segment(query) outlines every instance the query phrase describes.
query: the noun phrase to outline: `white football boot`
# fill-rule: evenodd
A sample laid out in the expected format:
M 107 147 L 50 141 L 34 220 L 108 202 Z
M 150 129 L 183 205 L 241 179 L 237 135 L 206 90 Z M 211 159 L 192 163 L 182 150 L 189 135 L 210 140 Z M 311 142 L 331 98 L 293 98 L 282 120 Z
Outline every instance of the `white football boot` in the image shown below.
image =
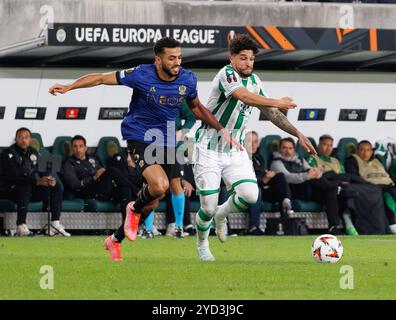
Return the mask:
M 197 251 L 199 259 L 204 262 L 208 262 L 215 261 L 215 259 L 210 250 L 209 245 L 209 241 L 207 240 L 203 240 L 205 241 L 198 241 L 197 244 Z
M 227 218 L 220 218 L 217 214 L 214 216 L 215 224 L 215 232 L 218 238 L 221 242 L 226 242 L 227 240 L 228 229 L 227 224 Z

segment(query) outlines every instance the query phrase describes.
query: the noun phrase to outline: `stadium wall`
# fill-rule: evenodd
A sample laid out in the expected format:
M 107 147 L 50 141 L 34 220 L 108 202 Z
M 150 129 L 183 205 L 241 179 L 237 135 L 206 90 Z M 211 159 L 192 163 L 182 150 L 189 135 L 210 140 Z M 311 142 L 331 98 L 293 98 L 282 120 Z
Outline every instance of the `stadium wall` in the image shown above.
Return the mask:
M 0 47 L 28 39 L 37 38 L 46 22 L 114 24 L 148 24 L 213 25 L 243 26 L 248 25 L 272 25 L 288 27 L 368 28 L 391 29 L 396 29 L 396 6 L 383 4 L 321 3 L 245 1 L 175 1 L 101 0 L 0 0 Z
M 304 133 L 317 139 L 322 134 L 327 133 L 332 134 L 337 142 L 339 138 L 349 136 L 359 139 L 367 139 L 373 142 L 382 137 L 391 137 L 396 139 L 395 121 L 377 122 L 378 109 L 396 109 L 394 94 L 396 90 L 396 75 L 388 73 L 340 72 L 318 72 L 258 71 L 257 73 L 263 80 L 264 88 L 268 95 L 273 97 L 292 96 L 299 105 L 299 109 L 289 111 L 288 118 Z M 41 133 L 45 146 L 51 146 L 56 136 L 82 134 L 87 137 L 89 146 L 96 146 L 100 137 L 107 135 L 116 136 L 121 140 L 120 131 L 120 120 L 98 120 L 99 107 L 125 108 L 129 106 L 131 92 L 129 88 L 120 86 L 112 87 L 106 86 L 74 91 L 54 97 L 48 93 L 48 88 L 56 82 L 66 83 L 86 73 L 107 71 L 90 69 L 68 69 L 50 68 L 44 69 L 0 68 L 0 106 L 5 107 L 4 118 L 0 120 L 0 146 L 8 146 L 12 141 L 16 127 L 27 126 L 33 131 Z M 286 135 L 267 121 L 260 121 L 260 112 L 255 107 L 248 125 L 249 129 L 254 129 L 262 136 L 270 134 Z M 199 94 L 202 102 L 206 103 L 212 79 L 217 71 L 201 69 L 197 71 Z M 17 106 L 26 107 L 46 107 L 45 120 L 15 120 Z M 58 107 L 87 107 L 86 120 L 57 120 Z M 366 121 L 339 121 L 340 108 L 351 109 L 367 109 Z M 325 119 L 321 121 L 299 121 L 298 116 L 301 108 L 314 109 L 326 109 Z

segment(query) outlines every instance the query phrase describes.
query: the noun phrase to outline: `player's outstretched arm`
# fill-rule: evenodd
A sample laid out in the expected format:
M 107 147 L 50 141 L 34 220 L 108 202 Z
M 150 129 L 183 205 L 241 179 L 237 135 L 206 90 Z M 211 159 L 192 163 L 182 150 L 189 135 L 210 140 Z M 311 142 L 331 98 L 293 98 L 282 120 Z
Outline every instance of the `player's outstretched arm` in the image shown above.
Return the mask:
M 233 97 L 247 105 L 256 107 L 262 110 L 263 109 L 273 107 L 281 109 L 293 109 L 297 107 L 297 106 L 290 97 L 284 97 L 280 99 L 269 98 L 253 93 L 249 91 L 245 88 L 240 88 L 231 93 Z
M 215 129 L 221 134 L 224 139 L 230 143 L 232 147 L 240 148 L 240 150 L 244 150 L 243 146 L 238 143 L 225 129 L 218 121 L 214 115 L 201 103 L 198 97 L 194 98 L 196 99 L 190 100 L 186 100 L 191 110 L 194 114 L 196 118 L 204 122 L 210 127 Z
M 54 85 L 49 88 L 49 93 L 55 96 L 58 93 L 63 94 L 71 90 L 82 88 L 87 88 L 92 87 L 103 84 L 110 85 L 117 85 L 116 72 L 111 72 L 107 73 L 94 73 L 82 76 L 73 82 L 67 85 L 57 84 Z
M 261 108 L 262 111 L 269 120 L 278 127 L 284 131 L 298 138 L 300 144 L 308 153 L 312 154 L 316 154 L 316 151 L 309 139 L 308 139 L 292 125 L 284 114 L 276 108 Z

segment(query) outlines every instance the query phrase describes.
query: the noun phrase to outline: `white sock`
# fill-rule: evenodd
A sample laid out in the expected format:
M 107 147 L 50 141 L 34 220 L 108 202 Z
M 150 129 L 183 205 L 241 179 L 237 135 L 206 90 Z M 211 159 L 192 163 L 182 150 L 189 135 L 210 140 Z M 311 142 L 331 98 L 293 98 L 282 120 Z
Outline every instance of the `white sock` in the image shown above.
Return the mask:
M 345 226 L 347 229 L 352 227 L 353 228 L 354 228 L 353 221 L 352 223 L 351 217 L 351 213 L 347 212 L 348 213 L 343 213 L 343 217 L 345 225 Z

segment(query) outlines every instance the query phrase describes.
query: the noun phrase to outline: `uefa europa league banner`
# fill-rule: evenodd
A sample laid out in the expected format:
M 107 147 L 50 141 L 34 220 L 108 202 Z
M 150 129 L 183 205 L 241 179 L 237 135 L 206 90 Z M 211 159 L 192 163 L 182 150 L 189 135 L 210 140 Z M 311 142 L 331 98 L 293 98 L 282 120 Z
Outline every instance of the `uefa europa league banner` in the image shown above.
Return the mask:
M 227 47 L 227 34 L 230 30 L 230 28 L 205 26 L 177 26 L 155 25 L 109 25 L 87 24 L 60 24 L 56 23 L 53 28 L 48 31 L 48 45 L 76 46 L 122 46 L 151 47 L 155 42 L 163 37 L 171 37 L 180 41 L 184 47 L 197 47 L 218 48 Z
M 256 41 L 262 49 L 281 50 L 291 51 L 296 50 L 343 50 L 360 51 L 364 50 L 373 52 L 385 50 L 389 51 L 396 50 L 396 30 L 361 29 L 319 28 L 308 28 L 265 26 L 211 26 L 141 25 L 91 24 L 55 23 L 52 29 L 48 29 L 48 46 L 71 46 L 98 47 L 102 46 L 115 47 L 133 47 L 150 48 L 159 39 L 166 36 L 172 37 L 180 41 L 184 48 L 212 48 L 227 49 L 230 40 L 237 34 L 247 33 Z

